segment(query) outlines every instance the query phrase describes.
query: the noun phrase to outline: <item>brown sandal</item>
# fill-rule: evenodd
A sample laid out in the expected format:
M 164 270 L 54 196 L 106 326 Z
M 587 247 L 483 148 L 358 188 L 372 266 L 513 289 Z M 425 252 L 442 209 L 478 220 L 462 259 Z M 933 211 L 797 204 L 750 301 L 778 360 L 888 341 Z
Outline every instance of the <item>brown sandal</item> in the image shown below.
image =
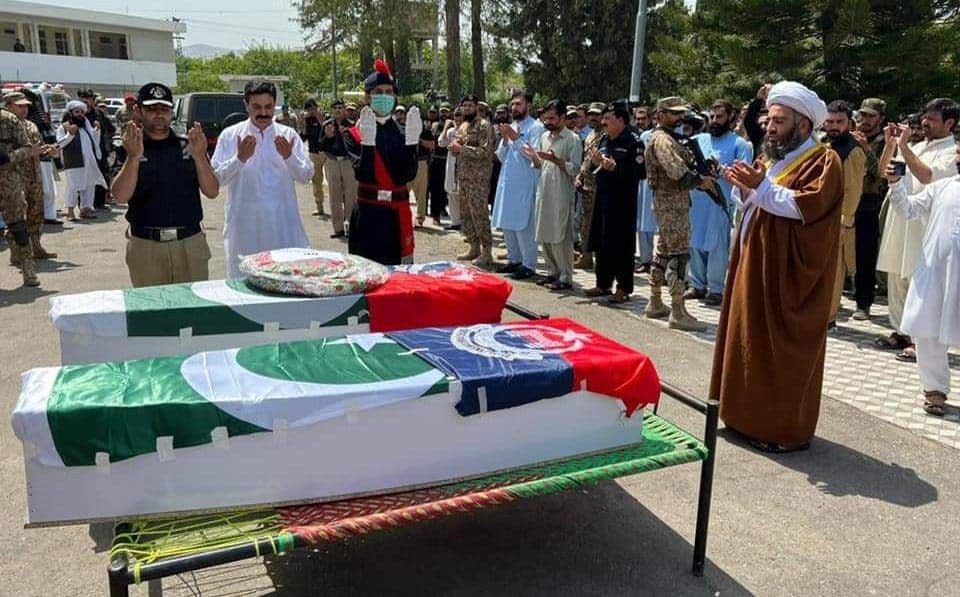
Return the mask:
M 621 292 L 617 291 L 618 292 L 611 296 L 607 300 L 608 303 L 613 304 L 622 304 L 631 301 L 631 296 Z
M 910 337 L 894 332 L 885 338 L 878 338 L 874 340 L 874 347 L 883 350 L 902 350 L 911 345 Z
M 947 397 L 943 392 L 937 391 L 925 391 L 924 394 L 925 400 L 923 408 L 926 413 L 932 416 L 941 417 L 945 417 Z
M 609 296 L 613 294 L 611 290 L 607 289 L 603 289 L 595 287 L 584 291 L 585 296 L 593 298 L 598 297 Z

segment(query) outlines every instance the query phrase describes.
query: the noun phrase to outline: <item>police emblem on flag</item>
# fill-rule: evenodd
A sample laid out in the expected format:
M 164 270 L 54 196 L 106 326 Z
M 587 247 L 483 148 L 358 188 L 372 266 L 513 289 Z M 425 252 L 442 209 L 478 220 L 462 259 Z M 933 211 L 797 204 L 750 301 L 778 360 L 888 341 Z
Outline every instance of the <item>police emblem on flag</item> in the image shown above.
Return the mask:
M 482 324 L 453 330 L 450 340 L 453 346 L 460 350 L 480 356 L 511 361 L 518 360 L 538 361 L 543 359 L 545 354 L 558 354 L 580 351 L 590 339 L 590 335 L 571 330 L 564 330 L 542 325 L 513 325 L 509 326 Z

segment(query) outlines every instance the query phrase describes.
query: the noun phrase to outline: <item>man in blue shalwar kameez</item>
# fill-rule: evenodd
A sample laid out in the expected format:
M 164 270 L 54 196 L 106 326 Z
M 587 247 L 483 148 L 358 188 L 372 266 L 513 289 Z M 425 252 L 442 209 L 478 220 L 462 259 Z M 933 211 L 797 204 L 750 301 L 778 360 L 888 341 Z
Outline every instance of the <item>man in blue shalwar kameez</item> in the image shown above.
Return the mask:
M 513 124 L 501 124 L 501 140 L 496 149 L 496 156 L 502 164 L 493 207 L 492 227 L 502 229 L 507 248 L 507 264 L 497 269 L 498 273 L 509 273 L 513 279 L 524 279 L 535 276 L 538 250 L 535 233 L 536 225 L 534 214 L 536 192 L 540 171 L 532 166 L 530 159 L 521 150 L 526 145 L 537 149 L 544 129 L 540 121 L 530 116 L 529 111 L 532 104 L 532 95 L 519 89 L 512 95 L 510 107 Z
M 732 227 L 730 196 L 732 186 L 720 176 L 718 182 L 727 205 L 723 207 L 716 204 L 704 191 L 697 189 L 691 191 L 691 232 L 690 243 L 691 247 L 688 279 L 689 287 L 684 296 L 687 299 L 703 299 L 705 304 L 717 306 L 721 304 L 730 253 L 730 231 Z M 736 114 L 734 105 L 718 99 L 711 107 L 711 123 L 708 131 L 694 137 L 706 159 L 715 158 L 721 166 L 730 166 L 737 160 L 750 164 L 754 161 L 751 144 L 731 130 Z

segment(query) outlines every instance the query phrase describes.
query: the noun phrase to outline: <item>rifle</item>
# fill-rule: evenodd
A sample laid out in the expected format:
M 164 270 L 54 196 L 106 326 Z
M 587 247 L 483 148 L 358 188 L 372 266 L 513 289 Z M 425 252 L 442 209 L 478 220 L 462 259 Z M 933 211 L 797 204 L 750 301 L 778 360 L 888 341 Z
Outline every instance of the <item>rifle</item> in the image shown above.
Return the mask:
M 717 159 L 713 157 L 707 158 L 703 155 L 700 145 L 693 137 L 689 138 L 683 138 L 678 140 L 680 144 L 690 151 L 694 159 L 694 168 L 699 175 L 712 177 L 718 181 L 722 175 L 720 165 Z M 728 202 L 719 184 L 714 184 L 712 188 L 702 189 L 711 199 L 714 203 L 726 211 L 728 206 Z

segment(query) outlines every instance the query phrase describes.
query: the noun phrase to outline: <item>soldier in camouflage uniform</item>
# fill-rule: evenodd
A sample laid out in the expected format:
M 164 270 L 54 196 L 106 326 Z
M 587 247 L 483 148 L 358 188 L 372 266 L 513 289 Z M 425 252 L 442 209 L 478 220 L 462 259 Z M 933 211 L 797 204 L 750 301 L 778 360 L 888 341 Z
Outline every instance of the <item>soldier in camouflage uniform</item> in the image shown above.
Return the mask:
M 57 254 L 46 251 L 41 245 L 40 241 L 44 216 L 44 195 L 40 162 L 39 156 L 24 161 L 15 166 L 24 188 L 25 198 L 27 205 L 27 230 L 30 240 L 34 259 L 46 259 L 55 258 Z M 35 123 L 27 119 L 30 102 L 22 92 L 7 93 L 3 98 L 6 109 L 19 117 L 24 126 L 28 141 L 30 145 L 42 145 L 42 136 Z M 11 257 L 12 265 L 20 266 L 20 258 L 11 251 Z
M 647 167 L 648 182 L 654 193 L 653 204 L 660 230 L 650 276 L 651 297 L 645 312 L 647 318 L 662 318 L 669 315 L 671 328 L 692 331 L 704 331 L 706 327 L 687 312 L 684 303 L 686 269 L 689 258 L 690 220 L 690 189 L 710 184 L 710 179 L 703 179 L 693 168 L 693 156 L 673 137 L 673 130 L 688 110 L 682 98 L 670 97 L 659 101 L 657 107 L 660 117 L 660 124 L 651 136 L 644 156 Z M 667 283 L 671 297 L 671 307 L 666 307 L 661 298 L 661 287 Z
M 26 130 L 18 116 L 5 109 L 0 109 L 0 152 L 6 156 L 9 161 L 6 165 L 0 167 L 0 209 L 13 239 L 11 250 L 19 253 L 24 286 L 39 286 L 35 271 L 32 251 L 27 230 L 27 207 L 23 186 L 17 169 L 23 162 L 34 159 L 40 153 L 40 146 L 31 146 L 27 138 Z
M 492 162 L 494 151 L 492 123 L 478 114 L 478 99 L 474 94 L 467 94 L 460 103 L 460 109 L 465 121 L 460 127 L 457 138 L 447 149 L 457 157 L 459 195 L 461 207 L 463 232 L 470 246 L 467 252 L 456 257 L 461 260 L 473 260 L 477 266 L 489 266 L 493 264 L 492 249 L 492 236 L 490 224 L 488 204 L 489 187 L 492 174 Z
M 595 168 L 590 158 L 599 146 L 603 132 L 600 121 L 600 117 L 607 106 L 601 102 L 593 102 L 587 112 L 592 129 L 584 142 L 583 159 L 579 173 L 576 180 L 576 185 L 581 195 L 581 211 L 579 223 L 579 230 L 581 253 L 579 260 L 575 263 L 574 268 L 589 270 L 593 268 L 593 253 L 588 250 L 593 211 L 595 200 L 595 176 L 593 172 Z

